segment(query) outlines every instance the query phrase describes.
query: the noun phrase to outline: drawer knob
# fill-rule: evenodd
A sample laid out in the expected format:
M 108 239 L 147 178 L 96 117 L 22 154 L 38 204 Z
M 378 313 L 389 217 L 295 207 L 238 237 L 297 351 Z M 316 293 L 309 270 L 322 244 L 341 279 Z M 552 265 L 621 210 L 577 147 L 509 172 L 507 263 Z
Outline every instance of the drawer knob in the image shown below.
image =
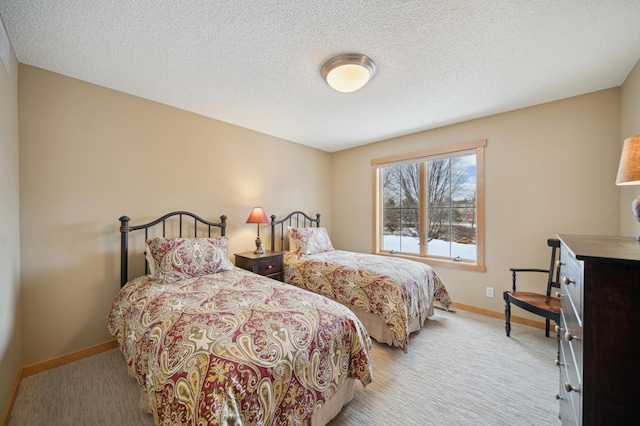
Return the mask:
M 556 394 L 555 397 L 556 400 L 562 400 L 563 398 L 558 394 Z
M 560 366 L 563 365 L 560 361 L 560 360 L 556 358 L 555 360 L 555 364 L 556 366 Z
M 565 276 L 562 279 L 563 284 L 567 285 L 571 284 L 575 284 L 575 281 L 572 280 Z
M 272 265 L 268 265 L 268 269 L 271 269 L 273 266 Z
M 579 388 L 573 387 L 570 383 L 566 382 L 565 381 L 564 387 L 567 392 L 572 392 L 572 391 L 580 393 L 579 392 Z
M 564 264 L 561 260 L 557 259 L 559 260 L 556 260 L 556 266 L 559 267 L 563 266 Z
M 564 331 L 564 328 L 559 327 L 561 326 L 556 325 L 555 328 L 556 333 L 558 333 L 558 334 L 562 331 Z
M 555 295 L 557 298 L 561 298 L 565 295 L 559 292 L 556 292 Z
M 579 336 L 574 336 L 570 331 L 566 331 L 565 335 L 564 336 L 565 340 L 568 341 L 576 340 L 580 340 Z

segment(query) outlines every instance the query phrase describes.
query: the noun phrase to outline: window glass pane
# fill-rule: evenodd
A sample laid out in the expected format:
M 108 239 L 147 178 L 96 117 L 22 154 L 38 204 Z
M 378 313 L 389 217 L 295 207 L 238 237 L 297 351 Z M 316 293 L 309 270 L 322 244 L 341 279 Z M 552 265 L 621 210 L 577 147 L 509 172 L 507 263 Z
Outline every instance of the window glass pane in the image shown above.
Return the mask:
M 476 192 L 476 155 L 465 155 L 451 158 L 451 197 L 452 207 L 451 211 L 452 221 L 451 242 L 452 240 L 452 251 L 451 256 L 466 259 L 476 260 L 477 256 L 476 251 Z
M 402 229 L 400 246 L 402 252 L 418 254 L 420 253 L 419 242 L 419 208 L 402 209 L 402 221 L 403 225 Z
M 428 254 L 436 256 L 451 257 L 450 236 L 451 221 L 450 216 L 450 168 L 451 162 L 449 158 L 442 158 L 435 160 L 427 161 L 427 173 L 428 197 L 426 206 L 428 227 L 427 232 L 427 244 Z
M 400 251 L 401 213 L 401 197 L 400 174 L 398 167 L 385 167 L 381 169 L 383 208 L 383 219 L 382 217 L 383 236 L 382 249 L 388 251 Z
M 402 197 L 402 208 L 418 208 L 419 204 L 419 163 L 413 163 L 411 164 L 406 164 L 399 166 L 400 170 L 400 182 Z
M 413 253 L 419 254 L 419 164 L 404 164 L 382 168 L 383 194 L 383 250 Z
M 427 240 L 428 246 L 428 255 L 451 257 L 450 238 L 450 224 L 449 211 L 448 207 L 442 206 L 433 206 L 428 209 L 428 236 Z
M 427 161 L 428 191 L 429 195 L 426 208 L 428 220 L 427 239 L 429 255 L 475 260 L 477 256 L 475 243 L 476 239 L 475 214 L 476 206 L 476 154 L 467 154 L 460 156 L 454 156 Z
M 476 208 L 474 206 L 469 208 L 454 208 L 453 211 L 452 243 L 452 251 L 451 256 L 466 259 L 476 260 L 476 225 L 475 218 Z

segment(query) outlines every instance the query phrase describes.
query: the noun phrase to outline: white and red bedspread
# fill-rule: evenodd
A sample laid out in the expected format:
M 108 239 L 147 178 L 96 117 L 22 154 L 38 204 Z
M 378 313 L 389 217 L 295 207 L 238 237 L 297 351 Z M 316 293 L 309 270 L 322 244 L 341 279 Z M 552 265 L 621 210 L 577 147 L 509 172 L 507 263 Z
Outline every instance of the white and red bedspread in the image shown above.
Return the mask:
M 425 264 L 405 259 L 339 250 L 332 250 L 309 255 L 285 254 L 284 270 L 284 281 L 296 286 L 327 297 L 348 306 L 354 306 L 382 318 L 394 336 L 394 344 L 406 352 L 408 346 L 409 332 L 409 324 L 418 319 L 421 325 L 427 317 L 433 315 L 433 302 L 438 301 L 446 309 L 452 304 L 451 299 L 442 281 L 431 267 Z
M 201 425 L 236 424 L 249 425 L 300 424 L 334 394 L 347 377 L 359 379 L 364 386 L 372 380 L 370 358 L 371 342 L 360 322 L 348 308 L 318 295 L 236 268 L 229 271 L 187 279 L 170 284 L 161 284 L 145 276 L 133 280 L 123 287 L 116 297 L 108 316 L 108 329 L 117 339 L 131 375 L 135 377 L 148 397 L 156 424 L 196 424 Z

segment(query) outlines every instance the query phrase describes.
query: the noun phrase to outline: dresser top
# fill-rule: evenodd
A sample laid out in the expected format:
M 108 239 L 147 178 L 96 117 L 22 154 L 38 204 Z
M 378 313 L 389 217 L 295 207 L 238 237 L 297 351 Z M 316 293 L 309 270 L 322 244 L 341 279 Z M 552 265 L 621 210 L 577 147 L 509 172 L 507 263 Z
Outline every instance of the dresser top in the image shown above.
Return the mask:
M 622 261 L 640 262 L 640 242 L 631 237 L 617 237 L 599 236 L 577 235 L 562 234 L 557 237 L 574 253 L 576 258 L 580 260 L 600 260 L 609 261 L 613 260 Z

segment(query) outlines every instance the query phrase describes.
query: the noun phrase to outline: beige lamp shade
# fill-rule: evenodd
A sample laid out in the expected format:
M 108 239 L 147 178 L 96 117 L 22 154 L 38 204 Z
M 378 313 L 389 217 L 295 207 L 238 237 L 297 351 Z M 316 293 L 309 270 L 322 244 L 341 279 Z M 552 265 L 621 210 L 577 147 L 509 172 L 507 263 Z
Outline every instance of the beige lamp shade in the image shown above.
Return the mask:
M 616 185 L 636 185 L 640 184 L 640 135 L 637 135 L 625 140 L 622 151 L 616 181 Z
M 636 185 L 640 184 L 640 134 L 624 140 L 616 181 L 616 185 Z M 632 212 L 636 220 L 640 222 L 640 197 L 636 197 L 632 202 L 631 206 Z M 636 241 L 640 241 L 640 235 L 635 236 Z

